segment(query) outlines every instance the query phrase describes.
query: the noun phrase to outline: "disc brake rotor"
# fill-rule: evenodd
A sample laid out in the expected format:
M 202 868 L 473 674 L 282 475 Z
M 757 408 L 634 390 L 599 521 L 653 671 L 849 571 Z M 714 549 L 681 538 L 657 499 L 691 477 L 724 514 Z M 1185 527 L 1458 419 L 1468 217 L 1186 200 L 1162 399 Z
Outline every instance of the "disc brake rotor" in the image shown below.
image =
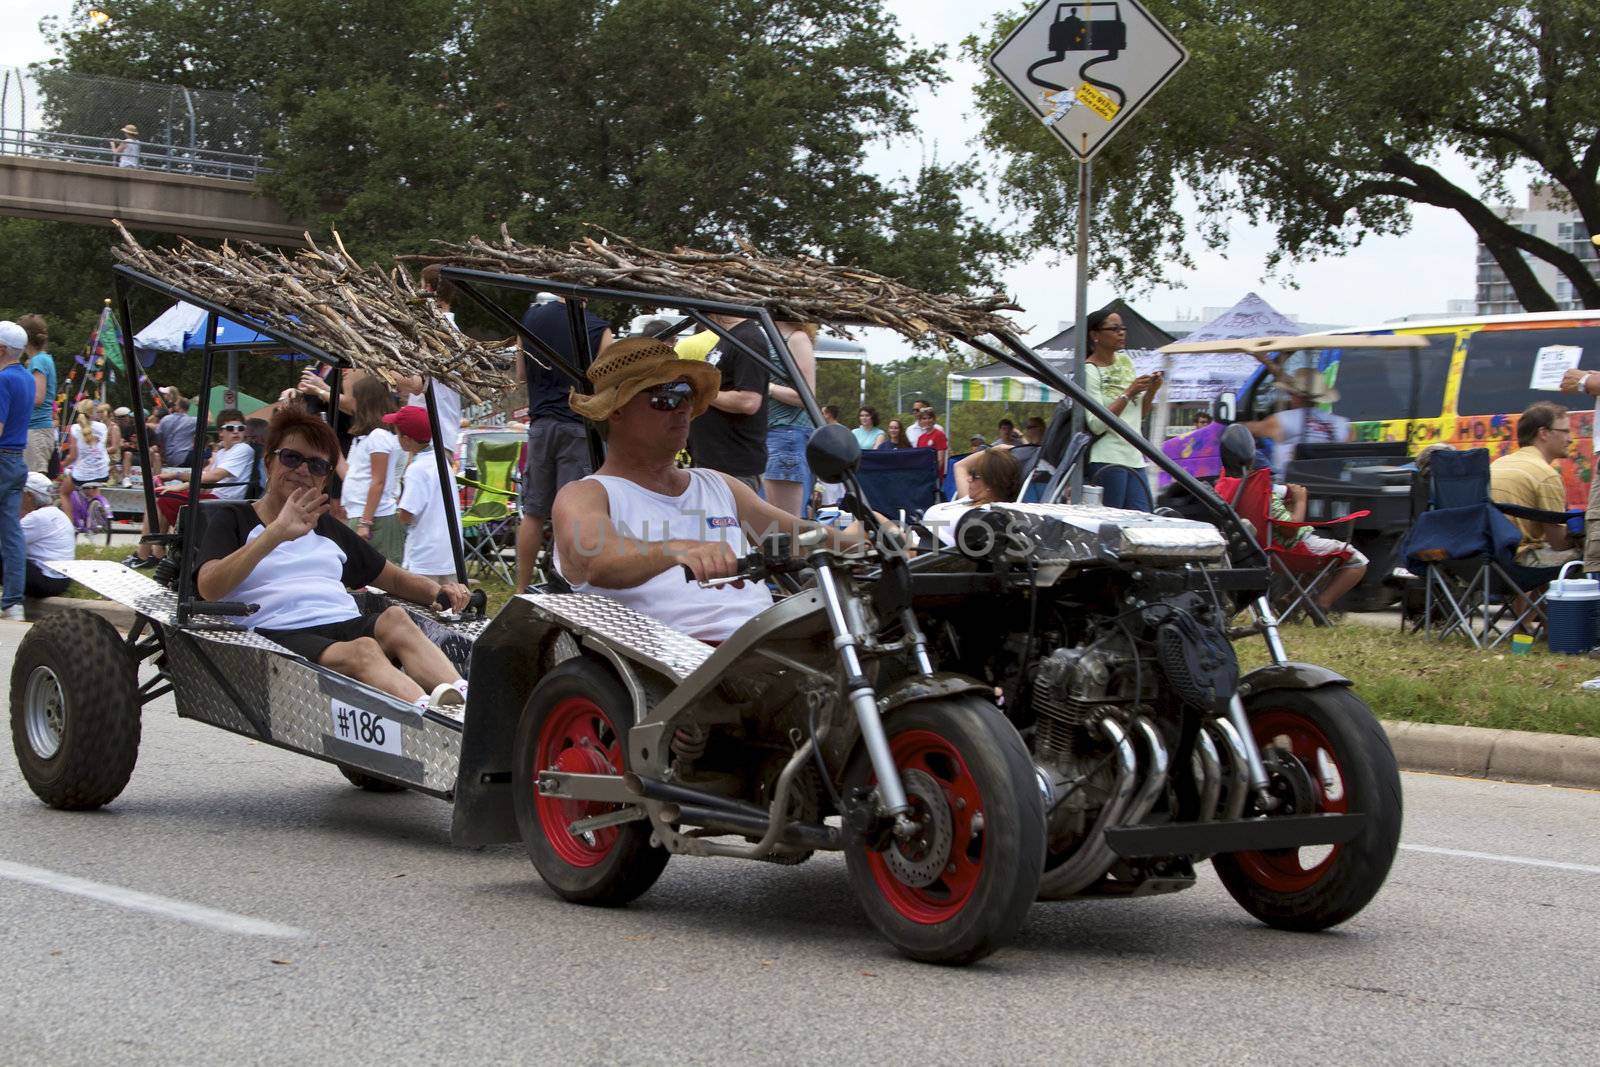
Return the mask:
M 953 837 L 953 822 L 949 804 L 937 780 L 924 771 L 912 769 L 902 772 L 902 784 L 912 809 L 911 816 L 919 825 L 918 834 L 906 839 L 893 839 L 883 854 L 884 861 L 896 878 L 908 885 L 919 888 L 929 885 L 939 878 L 948 863 Z

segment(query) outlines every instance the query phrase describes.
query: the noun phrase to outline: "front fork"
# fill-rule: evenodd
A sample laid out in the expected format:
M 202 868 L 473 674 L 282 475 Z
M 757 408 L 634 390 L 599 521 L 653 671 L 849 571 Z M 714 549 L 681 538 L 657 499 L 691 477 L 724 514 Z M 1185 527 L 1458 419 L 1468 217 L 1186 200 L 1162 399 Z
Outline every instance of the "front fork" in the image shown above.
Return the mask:
M 1275 810 L 1281 802 L 1270 790 L 1270 777 L 1266 769 L 1261 752 L 1249 724 L 1242 700 L 1235 692 L 1229 698 L 1227 721 L 1232 725 L 1240 740 L 1245 760 L 1247 777 L 1259 809 L 1265 812 Z M 1254 602 L 1254 610 L 1261 624 L 1271 658 L 1276 665 L 1286 662 L 1288 657 L 1278 629 L 1278 621 L 1267 597 L 1263 595 Z
M 817 559 L 815 569 L 819 592 L 828 618 L 845 683 L 847 697 L 856 716 L 871 765 L 877 780 L 881 814 L 893 817 L 897 836 L 915 833 L 918 827 L 909 817 L 909 807 L 899 773 L 892 756 L 877 704 L 875 691 L 863 671 L 856 638 L 845 609 L 845 598 L 830 560 Z M 918 666 L 925 674 L 931 672 L 920 630 L 908 631 L 918 655 Z M 914 619 L 907 617 L 907 626 L 915 626 Z

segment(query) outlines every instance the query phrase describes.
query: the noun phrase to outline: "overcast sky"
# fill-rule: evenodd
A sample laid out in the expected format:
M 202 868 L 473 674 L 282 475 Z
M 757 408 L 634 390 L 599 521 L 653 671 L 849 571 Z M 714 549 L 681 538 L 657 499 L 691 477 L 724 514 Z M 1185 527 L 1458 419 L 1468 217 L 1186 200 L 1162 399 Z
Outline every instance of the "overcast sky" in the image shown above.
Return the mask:
M 1349 255 L 1300 266 L 1292 273 L 1299 289 L 1264 279 L 1265 259 L 1274 244 L 1271 232 L 1239 224 L 1226 255 L 1191 242 L 1196 268 L 1178 275 L 1178 284 L 1133 297 L 1132 302 L 1149 317 L 1162 320 L 1197 315 L 1206 307 L 1226 307 L 1253 289 L 1281 311 L 1310 323 L 1351 325 L 1377 322 L 1407 314 L 1444 312 L 1446 301 L 1474 296 L 1474 238 L 1471 229 L 1452 212 L 1418 206 L 1412 231 L 1404 237 L 1370 239 Z M 950 162 L 971 154 L 975 122 L 972 88 L 978 78 L 990 76 L 985 69 L 963 63 L 956 54 L 960 39 L 979 30 L 996 0 L 884 0 L 909 37 L 920 45 L 945 45 L 952 56 L 947 60 L 948 85 L 917 97 L 919 136 L 874 151 L 869 164 L 881 174 L 914 173 L 926 153 Z M 1073 319 L 1074 264 L 1070 257 L 1054 264 L 1045 255 L 1013 268 L 1004 278 L 1008 290 L 1028 312 L 1017 318 L 1034 329 L 1032 341 L 1054 334 L 1058 321 Z M 49 58 L 49 50 L 37 31 L 38 19 L 47 15 L 68 16 L 71 0 L 12 0 L 21 7 L 20 30 L 0 52 L 0 62 L 14 66 Z M 1090 282 L 1090 307 L 1097 307 L 1117 295 L 1108 285 Z M 1005 222 L 997 201 L 974 203 L 973 208 Z M 1463 167 L 1450 167 L 1456 181 L 1471 182 Z M 1132 135 L 1143 117 L 1137 115 L 1121 135 Z M 875 340 L 871 345 L 874 356 L 892 354 Z

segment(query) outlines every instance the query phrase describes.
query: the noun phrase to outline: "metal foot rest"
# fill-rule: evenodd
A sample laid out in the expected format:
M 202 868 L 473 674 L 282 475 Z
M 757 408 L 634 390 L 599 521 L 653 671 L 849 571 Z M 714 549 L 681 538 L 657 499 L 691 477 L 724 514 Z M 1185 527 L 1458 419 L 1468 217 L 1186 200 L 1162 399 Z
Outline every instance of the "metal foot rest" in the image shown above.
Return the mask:
M 1367 816 L 1363 813 L 1271 817 L 1203 823 L 1186 823 L 1112 828 L 1105 831 L 1106 843 L 1124 859 L 1183 855 L 1202 856 L 1241 851 L 1261 851 L 1346 843 L 1363 829 Z

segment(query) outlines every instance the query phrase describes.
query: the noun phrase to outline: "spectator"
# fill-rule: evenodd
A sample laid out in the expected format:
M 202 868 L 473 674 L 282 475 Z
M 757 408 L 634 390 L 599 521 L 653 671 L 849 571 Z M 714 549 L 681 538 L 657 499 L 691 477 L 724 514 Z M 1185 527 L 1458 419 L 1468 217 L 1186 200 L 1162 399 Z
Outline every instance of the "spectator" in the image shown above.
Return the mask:
M 33 411 L 36 386 L 32 374 L 19 363 L 29 343 L 26 331 L 13 321 L 0 322 L 0 565 L 3 569 L 3 590 L 0 594 L 0 618 L 13 621 L 24 621 L 22 601 L 24 595 L 26 548 L 20 517 L 22 496 L 28 472 L 25 459 L 29 420 Z
M 116 461 L 120 464 L 125 486 L 133 470 L 138 467 L 138 446 L 136 429 L 131 408 L 121 405 L 113 411 L 112 416 L 117 426 L 121 446 Z
M 760 477 L 766 467 L 767 393 L 769 375 L 766 367 L 727 342 L 720 341 L 707 355 L 707 362 L 719 369 L 721 376 L 720 388 L 710 402 L 710 408 L 690 423 L 689 450 L 694 466 L 727 473 L 759 493 L 762 487 Z M 730 336 L 756 352 L 769 345 L 760 324 L 746 319 L 730 329 Z
M 825 424 L 834 425 L 838 424 L 839 419 L 840 409 L 834 405 L 822 405 L 821 410 Z
M 552 513 L 555 496 L 566 483 L 588 476 L 593 469 L 583 420 L 567 403 L 574 384 L 538 349 L 525 340 L 516 370 L 517 379 L 526 383 L 529 422 L 520 503 L 522 515 L 516 534 L 516 590 L 525 590 L 530 584 L 539 554 L 544 547 L 544 527 Z M 582 370 L 573 344 L 565 301 L 555 298 L 531 305 L 522 317 L 522 326 L 577 370 Z M 606 321 L 586 310 L 583 315 L 590 356 L 597 357 L 612 341 L 612 332 Z
M 988 447 L 988 443 L 985 437 L 980 433 L 974 433 L 969 436 L 969 454 L 981 451 Z
M 1119 313 L 1102 309 L 1087 316 L 1089 351 L 1086 367 L 1086 390 L 1134 432 L 1139 434 L 1149 398 L 1153 398 L 1163 381 L 1160 372 L 1139 376 L 1124 346 L 1126 331 Z M 1101 487 L 1104 506 L 1147 512 L 1152 510 L 1144 455 L 1131 443 L 1121 437 L 1095 415 L 1088 414 L 1087 429 L 1095 436 L 1085 471 L 1089 482 Z M 1028 440 L 1035 444 L 1030 419 Z M 1043 425 L 1040 419 L 1039 441 L 1043 440 Z
M 405 404 L 426 408 L 428 391 L 432 393 L 438 421 L 440 437 L 446 453 L 453 457 L 459 444 L 462 406 L 460 394 L 436 380 L 426 381 L 420 374 L 397 378 L 395 384 L 406 397 Z M 421 271 L 420 280 L 423 291 L 431 296 L 444 317 L 455 328 L 455 318 L 452 306 L 456 287 L 442 276 L 439 264 L 430 264 Z
M 650 319 L 639 328 L 639 336 L 658 337 L 664 334 L 676 324 L 670 320 L 658 317 Z
M 121 128 L 119 132 L 123 134 L 123 139 L 111 139 L 109 143 L 111 148 L 115 166 L 119 168 L 138 168 L 140 164 L 140 150 L 139 131 L 136 125 L 130 123 Z
M 863 451 L 879 448 L 886 439 L 885 431 L 879 428 L 878 414 L 875 408 L 869 406 L 860 408 L 858 415 L 859 425 L 851 430 Z
M 914 400 L 912 404 L 912 424 L 905 427 L 911 447 L 919 446 L 921 434 L 925 432 L 924 423 L 919 414 L 924 410 L 934 412 L 932 403 L 922 400 Z M 935 413 L 934 420 L 927 428 L 936 429 L 943 432 L 945 427 L 937 423 Z
M 1532 404 L 1519 417 L 1516 428 L 1519 449 L 1495 460 L 1490 466 L 1491 494 L 1493 501 L 1552 512 L 1566 511 L 1566 495 L 1563 480 L 1552 462 L 1568 455 L 1572 441 L 1568 409 L 1559 405 L 1543 401 Z M 1512 517 L 1524 535 L 1516 553 L 1516 562 L 1527 567 L 1555 567 L 1580 557 L 1564 523 L 1546 524 L 1533 520 Z
M 86 398 L 77 403 L 74 410 L 74 423 L 70 426 L 60 483 L 60 507 L 70 518 L 72 507 L 72 494 L 75 488 L 91 483 L 103 482 L 109 477 L 108 428 L 103 422 L 96 421 L 93 416 L 97 406 L 92 399 Z
M 938 455 L 938 468 L 942 475 L 948 455 L 948 440 L 943 430 L 934 423 L 935 414 L 931 406 L 918 410 L 917 419 L 922 431 L 916 438 L 915 447 L 933 449 Z
M 679 338 L 674 346 L 679 358 L 704 361 L 720 339 L 715 330 L 703 329 L 691 335 Z M 724 316 L 711 316 L 721 325 L 730 328 L 745 320 Z
M 1036 446 L 1042 444 L 1046 430 L 1046 424 L 1041 417 L 1035 416 L 1027 419 L 1024 427 L 1022 443 Z
M 396 408 L 383 380 L 364 374 L 352 389 L 355 407 L 352 423 L 353 436 L 343 477 L 340 502 L 348 524 L 389 562 L 403 567 L 406 530 L 396 514 L 403 454 L 396 436 L 384 423 L 384 418 Z
M 1315 599 L 1318 606 L 1324 613 L 1331 612 L 1336 601 L 1359 584 L 1366 572 L 1369 561 L 1366 556 L 1345 542 L 1315 534 L 1310 527 L 1289 527 L 1273 526 L 1273 537 L 1285 547 L 1301 546 L 1302 550 L 1321 556 L 1349 555 L 1318 591 Z M 1269 500 L 1269 517 L 1279 522 L 1302 522 L 1306 520 L 1308 492 L 1305 486 L 1296 484 L 1281 485 L 1275 484 Z
M 1204 411 L 1196 412 L 1192 429 L 1197 430 L 1202 429 L 1212 424 L 1213 418 L 1210 414 Z
M 160 449 L 160 462 L 156 465 L 157 469 L 168 467 L 183 467 L 189 465 L 196 436 L 196 418 L 189 413 L 190 401 L 174 387 L 168 386 L 160 391 L 169 412 L 160 418 L 156 426 L 157 443 Z
M 1327 385 L 1322 372 L 1312 367 L 1301 367 L 1286 379 L 1278 382 L 1278 390 L 1287 399 L 1288 407 L 1260 420 L 1244 423 L 1257 437 L 1270 438 L 1277 443 L 1273 456 L 1274 473 L 1282 479 L 1299 443 L 1342 442 L 1350 439 L 1350 424 L 1348 418 L 1318 409 L 1320 405 L 1331 404 L 1339 399 L 1339 391 Z
M 995 448 L 972 454 L 957 462 L 954 469 L 957 497 L 953 500 L 934 504 L 924 512 L 921 521 L 945 546 L 954 546 L 955 532 L 961 517 L 971 508 L 1015 500 L 1020 490 L 1021 480 L 1020 467 L 1008 448 Z
M 765 500 L 789 514 L 802 518 L 812 491 L 812 475 L 804 453 L 811 433 L 816 428 L 796 388 L 773 381 L 767 385 L 768 426 L 766 433 L 766 462 L 762 477 Z M 815 393 L 815 337 L 818 327 L 812 323 L 780 322 L 777 327 L 808 390 Z M 837 422 L 837 409 L 824 407 L 822 413 L 826 421 Z
M 401 449 L 411 457 L 405 472 L 397 510 L 398 519 L 406 528 L 403 570 L 428 577 L 442 585 L 457 582 L 454 550 L 448 524 L 454 517 L 446 513 L 446 500 L 441 489 L 427 411 L 422 406 L 410 405 L 384 416 L 383 422 L 393 429 Z
M 244 439 L 247 426 L 242 412 L 236 408 L 224 408 L 218 414 L 218 443 L 207 466 L 201 472 L 201 499 L 244 500 L 252 474 L 255 458 L 254 450 Z M 157 494 L 158 517 L 160 532 L 165 532 L 176 522 L 179 509 L 191 499 L 190 472 L 185 471 L 174 476 L 176 480 Z M 216 486 L 208 491 L 205 486 Z
M 997 426 L 998 433 L 994 443 L 1015 447 L 1025 442 L 1023 436 L 1016 430 L 1014 422 L 1010 418 L 1000 419 Z
M 53 357 L 45 350 L 49 339 L 46 321 L 42 316 L 30 314 L 21 317 L 17 323 L 26 332 L 25 362 L 35 381 L 35 403 L 30 416 L 26 457 L 28 471 L 46 473 L 58 443 L 54 415 L 54 404 L 57 385 L 57 372 Z
M 72 520 L 60 509 L 52 506 L 54 490 L 51 481 L 43 473 L 29 472 L 21 498 L 21 526 L 24 534 L 26 555 L 24 591 L 27 596 L 42 597 L 62 595 L 68 587 L 70 579 L 48 566 L 49 562 L 75 558 L 75 531 Z
M 897 419 L 891 419 L 887 425 L 884 438 L 875 448 L 883 450 L 903 449 L 912 447 L 909 438 L 901 421 Z
M 118 463 L 123 451 L 123 442 L 120 423 L 113 416 L 111 407 L 108 403 L 102 402 L 95 405 L 93 415 L 93 421 L 107 426 L 106 449 L 108 456 L 108 468 Z

